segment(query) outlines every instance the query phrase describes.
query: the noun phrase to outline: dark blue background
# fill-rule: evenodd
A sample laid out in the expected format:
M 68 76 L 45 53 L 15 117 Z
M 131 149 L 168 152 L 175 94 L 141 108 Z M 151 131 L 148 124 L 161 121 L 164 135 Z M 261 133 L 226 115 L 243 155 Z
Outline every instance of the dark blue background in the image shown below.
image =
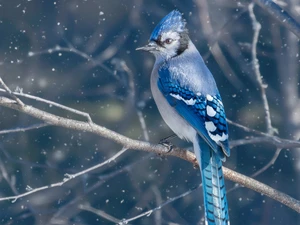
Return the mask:
M 248 12 L 248 2 L 222 1 L 175 1 L 104 0 L 46 1 L 31 1 L 3 0 L 0 9 L 0 75 L 11 89 L 19 87 L 28 93 L 87 112 L 96 123 L 135 139 L 145 140 L 137 114 L 137 109 L 143 113 L 151 143 L 155 143 L 172 133 L 162 120 L 153 101 L 149 88 L 149 79 L 154 59 L 151 55 L 134 50 L 146 43 L 152 30 L 162 17 L 175 8 L 184 13 L 191 38 L 196 45 L 216 79 L 222 96 L 228 118 L 251 128 L 265 132 L 266 128 L 262 101 L 251 63 L 252 24 Z M 88 204 L 118 219 L 129 218 L 156 207 L 171 198 L 183 193 L 196 186 L 201 182 L 199 173 L 190 163 L 174 157 L 163 157 L 143 152 L 130 150 L 110 164 L 74 180 L 61 187 L 49 189 L 20 199 L 13 203 L 9 201 L 0 201 L 0 224 L 115 224 L 103 218 L 79 208 L 81 204 Z M 3 178 L 3 169 L 0 175 L 0 195 L 4 197 L 26 192 L 26 185 L 35 188 L 61 181 L 66 173 L 75 173 L 104 161 L 123 147 L 97 135 L 49 126 L 38 130 L 0 135 L 0 164 L 6 169 L 11 185 Z M 260 68 L 264 81 L 269 86 L 266 90 L 269 102 L 273 126 L 278 129 L 280 138 L 299 139 L 299 106 L 292 102 L 298 100 L 299 44 L 296 37 L 280 25 L 262 9 L 256 6 L 255 13 L 262 26 L 257 49 Z M 300 216 L 293 210 L 267 197 L 246 188 L 240 187 L 228 193 L 231 224 L 253 225 L 258 224 L 300 224 Z M 134 221 L 129 224 L 203 224 L 202 191 L 198 190 L 165 206 L 157 212 Z M 299 149 L 283 149 L 275 163 L 256 179 L 295 198 L 300 199 Z M 256 143 L 232 148 L 232 153 L 225 166 L 249 176 L 265 166 L 272 159 L 277 147 L 268 143 Z M 31 125 L 40 122 L 21 113 L 0 107 L 0 130 Z M 83 118 L 39 102 L 24 99 L 25 103 L 59 115 L 77 119 Z M 58 45 L 67 48 L 71 45 L 95 60 L 91 62 L 72 52 L 61 52 L 47 53 L 47 49 L 51 49 Z M 255 135 L 230 125 L 230 140 L 249 139 Z M 129 84 L 131 80 L 129 72 L 124 71 L 124 63 L 132 73 L 136 95 L 130 99 Z M 227 62 L 217 61 L 211 52 L 215 51 L 218 58 L 217 43 Z M 212 32 L 203 27 L 206 21 L 205 12 L 210 16 L 209 23 L 212 27 Z M 191 147 L 185 142 L 174 138 L 172 142 L 183 147 Z M 227 191 L 234 187 L 234 182 L 227 181 Z M 29 57 L 28 52 L 44 53 Z M 284 7 L 289 10 L 290 4 Z

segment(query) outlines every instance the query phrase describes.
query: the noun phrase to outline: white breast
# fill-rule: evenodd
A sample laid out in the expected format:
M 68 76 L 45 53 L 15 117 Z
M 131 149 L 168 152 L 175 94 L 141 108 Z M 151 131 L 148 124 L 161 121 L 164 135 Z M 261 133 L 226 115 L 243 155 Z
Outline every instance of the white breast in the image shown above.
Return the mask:
M 176 111 L 167 101 L 158 88 L 157 84 L 158 78 L 157 70 L 158 69 L 154 68 L 151 77 L 151 89 L 153 97 L 160 113 L 162 117 L 166 123 L 173 131 L 179 138 L 188 140 L 189 141 L 193 142 L 194 139 L 196 135 L 196 130 L 183 119 Z

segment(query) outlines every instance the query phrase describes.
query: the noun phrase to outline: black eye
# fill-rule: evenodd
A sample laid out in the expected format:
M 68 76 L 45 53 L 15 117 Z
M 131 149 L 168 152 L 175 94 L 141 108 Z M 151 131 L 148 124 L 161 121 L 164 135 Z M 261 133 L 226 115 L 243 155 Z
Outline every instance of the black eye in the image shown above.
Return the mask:
M 166 44 L 170 44 L 174 41 L 170 38 L 167 38 L 165 41 Z

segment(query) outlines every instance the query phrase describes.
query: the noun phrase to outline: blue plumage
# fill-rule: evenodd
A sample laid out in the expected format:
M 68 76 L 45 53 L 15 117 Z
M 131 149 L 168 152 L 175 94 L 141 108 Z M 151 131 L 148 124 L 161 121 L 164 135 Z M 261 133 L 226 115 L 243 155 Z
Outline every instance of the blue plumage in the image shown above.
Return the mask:
M 158 25 L 156 26 L 151 35 L 150 40 L 157 40 L 159 35 L 163 34 L 161 33 L 166 33 L 170 31 L 174 31 L 181 32 L 185 30 L 185 23 L 186 25 L 185 19 L 184 21 L 180 12 L 176 10 L 174 10 L 162 19 Z
M 206 66 L 201 56 L 188 36 L 188 32 L 185 26 L 186 23 L 179 11 L 174 10 L 165 17 L 155 28 L 151 35 L 149 44 L 139 49 L 151 52 L 155 55 L 156 59 L 154 67 L 151 76 L 151 89 L 154 99 L 161 114 L 166 123 L 179 137 L 187 140 L 193 143 L 195 153 L 200 166 L 203 188 L 206 224 L 211 225 L 229 225 L 229 219 L 225 185 L 222 169 L 222 160 L 225 161 L 226 156 L 230 156 L 230 151 L 228 141 L 228 131 L 225 112 L 219 92 L 212 75 Z
M 179 80 L 175 79 L 165 65 L 158 70 L 159 78 L 157 84 L 160 90 L 168 101 L 170 105 L 176 109 L 182 117 L 188 121 L 199 133 L 202 138 L 206 140 L 211 147 L 221 158 L 221 159 L 225 160 L 225 156 L 230 156 L 230 151 L 228 142 L 228 138 L 218 142 L 214 141 L 213 138 L 228 136 L 228 130 L 227 126 L 226 117 L 220 94 L 217 94 L 213 96 L 209 95 L 204 95 L 200 92 L 195 93 L 188 88 L 181 85 Z M 215 116 L 209 116 L 207 111 L 207 107 L 211 107 L 215 112 Z M 208 130 L 206 124 L 212 122 L 211 126 L 215 126 L 216 129 L 212 130 Z
M 216 225 L 214 224 L 223 225 L 229 225 L 228 205 L 227 203 L 225 186 L 222 169 L 222 163 L 219 156 L 213 151 L 209 147 L 203 140 L 199 139 L 201 159 L 200 167 L 201 167 L 202 182 L 204 197 L 204 201 L 206 213 L 206 220 L 208 225 Z

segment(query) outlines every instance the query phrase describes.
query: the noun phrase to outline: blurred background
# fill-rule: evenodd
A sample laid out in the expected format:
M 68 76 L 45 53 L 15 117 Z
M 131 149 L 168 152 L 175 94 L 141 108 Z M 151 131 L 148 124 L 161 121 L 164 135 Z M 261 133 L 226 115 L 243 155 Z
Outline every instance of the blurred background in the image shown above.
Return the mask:
M 204 58 L 209 68 L 214 75 L 220 90 L 227 115 L 230 120 L 261 132 L 267 132 L 264 107 L 253 69 L 251 54 L 253 30 L 248 8 L 250 1 L 208 0 L 183 1 L 177 0 L 154 1 L 132 0 L 74 0 L 40 1 L 2 0 L 0 4 L 0 75 L 9 87 L 89 113 L 95 123 L 132 138 L 156 143 L 173 133 L 162 120 L 151 96 L 149 85 L 149 79 L 154 60 L 152 55 L 134 50 L 147 43 L 154 26 L 171 10 L 178 9 L 184 14 L 191 38 Z M 14 201 L 0 201 L 0 224 L 15 225 L 75 224 L 116 224 L 108 216 L 120 220 L 133 217 L 161 205 L 170 199 L 186 192 L 200 184 L 201 180 L 199 172 L 190 163 L 174 157 L 164 157 L 139 151 L 130 150 L 111 163 L 71 181 L 61 187 L 51 188 Z M 47 126 L 37 129 L 0 135 L 0 197 L 7 197 L 23 193 L 28 190 L 62 181 L 66 173 L 72 174 L 81 171 L 104 161 L 121 150 L 122 146 L 96 135 L 52 126 Z M 298 141 L 300 132 L 299 76 L 299 39 L 276 21 L 262 8 L 255 6 L 254 12 L 262 27 L 258 37 L 257 54 L 269 104 L 272 124 L 278 131 L 278 137 Z M 248 176 L 255 174 L 274 158 L 274 163 L 254 178 L 295 198 L 300 200 L 300 149 L 279 148 L 259 135 L 230 125 L 230 138 L 232 145 L 231 157 L 226 161 L 225 166 Z M 255 225 L 260 224 L 300 224 L 300 215 L 291 209 L 261 194 L 242 187 L 233 188 L 236 184 L 226 180 L 231 224 Z M 152 213 L 129 223 L 133 224 L 204 224 L 202 191 L 198 189 Z M 42 122 L 26 115 L 0 106 L 0 131 L 20 127 L 28 127 Z M 44 103 L 22 98 L 25 103 L 58 115 L 81 120 L 86 119 Z M 299 18 L 300 4 L 297 0 L 275 1 L 295 18 Z M 191 148 L 190 144 L 176 138 L 170 142 L 182 147 Z

